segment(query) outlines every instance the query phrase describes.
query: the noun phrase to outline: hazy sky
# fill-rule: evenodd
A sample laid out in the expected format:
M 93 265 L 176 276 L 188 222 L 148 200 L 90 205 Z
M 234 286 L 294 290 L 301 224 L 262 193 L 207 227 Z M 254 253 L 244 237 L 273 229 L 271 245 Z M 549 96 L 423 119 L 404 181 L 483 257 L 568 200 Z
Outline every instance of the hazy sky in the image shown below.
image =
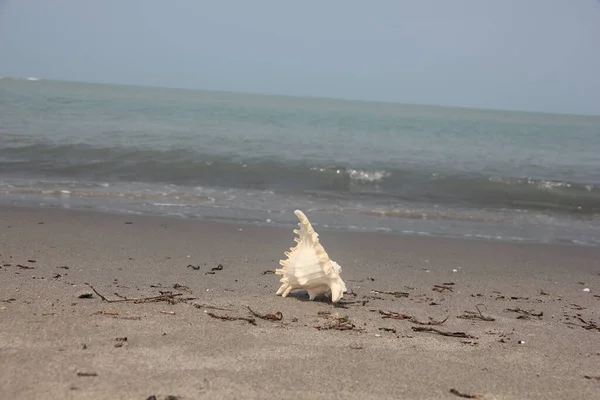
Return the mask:
M 0 75 L 35 76 L 43 78 L 268 93 L 524 110 L 592 114 L 600 115 L 600 0 L 236 0 L 0 0 Z

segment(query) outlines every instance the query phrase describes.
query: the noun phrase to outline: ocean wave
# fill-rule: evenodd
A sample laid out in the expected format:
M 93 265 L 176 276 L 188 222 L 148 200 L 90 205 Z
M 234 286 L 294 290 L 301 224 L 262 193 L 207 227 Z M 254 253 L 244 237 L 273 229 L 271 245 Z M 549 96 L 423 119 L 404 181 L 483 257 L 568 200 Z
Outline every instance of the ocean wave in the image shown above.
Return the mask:
M 416 166 L 380 165 L 376 167 L 352 165 L 316 165 L 306 162 L 269 158 L 245 159 L 235 155 L 221 156 L 201 153 L 192 149 L 178 148 L 159 149 L 153 148 L 98 147 L 87 144 L 63 144 L 38 143 L 0 147 L 0 176 L 13 176 L 41 179 L 58 179 L 100 182 L 138 182 L 172 184 L 187 187 L 218 187 L 310 193 L 333 197 L 338 200 L 362 198 L 366 201 L 389 206 L 407 203 L 441 205 L 445 207 L 506 208 L 523 211 L 532 210 L 545 210 L 592 215 L 600 213 L 600 185 L 598 181 L 582 182 L 531 177 L 516 177 L 486 176 L 481 173 L 462 174 L 439 171 Z

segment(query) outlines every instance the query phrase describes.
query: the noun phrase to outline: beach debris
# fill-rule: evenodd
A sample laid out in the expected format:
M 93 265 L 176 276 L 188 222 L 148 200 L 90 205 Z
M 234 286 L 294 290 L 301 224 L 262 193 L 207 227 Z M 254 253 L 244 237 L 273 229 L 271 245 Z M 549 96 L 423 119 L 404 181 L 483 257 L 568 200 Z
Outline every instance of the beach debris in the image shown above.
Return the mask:
M 77 374 L 77 376 L 82 377 L 95 377 L 99 375 L 95 372 L 89 371 L 91 372 L 82 371 L 78 371 Z
M 211 268 L 211 270 L 206 272 L 205 271 L 205 275 L 212 274 L 210 275 L 215 274 L 215 271 L 219 271 L 223 270 L 223 266 L 222 264 L 218 264 L 218 266 L 216 267 Z
M 455 285 L 455 283 L 454 282 L 450 282 L 448 283 L 444 283 L 440 285 L 434 285 L 432 289 L 434 291 L 440 292 L 441 293 L 445 291 L 448 291 L 453 292 L 453 288 L 451 286 Z
M 261 275 L 274 274 L 275 274 L 275 270 L 266 270 L 262 272 Z
M 484 321 L 495 321 L 495 318 L 483 315 L 479 307 L 482 306 L 486 307 L 482 304 L 479 304 L 475 306 L 475 307 L 477 311 L 476 312 L 472 311 L 465 311 L 463 315 L 456 316 L 458 317 L 456 318 L 467 319 L 480 319 Z
M 463 338 L 470 339 L 475 339 L 477 338 L 473 336 L 465 333 L 466 332 L 452 332 L 442 331 L 438 329 L 432 327 L 418 326 L 414 326 L 412 327 L 411 327 L 413 331 L 418 332 L 428 332 L 438 334 L 443 336 Z
M 600 375 L 596 376 L 584 375 L 584 378 L 591 380 L 595 380 L 600 381 Z
M 239 320 L 248 322 L 249 324 L 256 325 L 256 321 L 254 318 L 242 317 L 234 317 L 226 315 L 219 315 L 209 312 L 206 314 L 213 318 L 222 320 L 227 321 L 235 321 Z
M 118 299 L 109 299 L 104 296 L 97 291 L 93 286 L 88 283 L 84 283 L 90 287 L 95 294 L 99 296 L 102 300 L 109 303 L 122 302 L 144 303 L 153 302 L 165 301 L 171 304 L 175 304 L 179 302 L 190 300 L 194 300 L 196 298 L 178 298 L 184 294 L 182 293 L 174 293 L 167 291 L 159 291 L 160 295 L 138 298 L 129 298 L 122 296 L 117 293 L 114 294 L 120 298 Z
M 186 266 L 188 267 L 186 268 L 192 268 L 194 270 L 198 270 L 200 269 L 200 265 L 196 265 L 190 264 Z
M 459 397 L 473 399 L 483 398 L 483 396 L 479 394 L 471 394 L 458 391 L 457 389 L 452 388 L 448 391 L 453 394 Z
M 373 289 L 375 290 L 371 290 L 372 293 L 383 294 L 393 295 L 394 297 L 399 298 L 404 297 L 408 297 L 410 293 L 406 292 L 394 291 L 393 292 L 389 291 L 385 291 L 377 290 Z
M 274 312 L 276 313 L 259 314 L 254 311 L 248 306 L 247 307 L 248 309 L 253 316 L 266 320 L 277 321 L 279 321 L 283 319 L 283 315 L 280 311 Z
M 390 312 L 379 310 L 379 314 L 385 319 L 395 319 L 402 320 L 406 319 L 415 324 L 420 325 L 440 325 L 447 321 L 448 317 L 441 321 L 437 321 L 430 319 L 430 321 L 426 322 L 419 321 L 419 320 L 412 316 L 400 313 L 394 312 Z
M 386 332 L 390 332 L 395 334 L 396 333 L 396 329 L 394 328 L 381 327 L 379 328 L 378 329 L 378 330 Z
M 589 288 L 585 288 L 584 287 L 583 292 L 589 292 L 592 290 Z
M 77 297 L 81 299 L 86 299 L 93 298 L 93 293 L 88 292 L 78 295 Z
M 577 325 L 587 330 L 596 330 L 600 332 L 600 326 L 593 322 L 584 320 L 582 317 L 578 316 L 576 316 L 576 320 L 577 319 L 585 325 Z
M 155 395 L 148 396 L 146 400 L 181 400 L 183 399 L 179 396 L 172 395 L 168 395 L 161 399 Z
M 33 259 L 28 259 L 27 262 L 32 263 L 36 263 L 37 261 Z
M 513 309 L 507 308 L 506 311 L 513 312 L 520 314 L 517 318 L 518 319 L 529 319 L 532 317 L 536 317 L 540 319 L 543 315 L 543 312 L 541 312 L 537 313 L 532 310 L 531 311 L 527 311 L 519 308 L 520 307 L 517 307 Z
M 34 269 L 35 269 L 34 267 L 20 264 L 17 264 L 16 266 L 21 269 L 27 270 Z
M 211 309 L 223 311 L 230 311 L 232 310 L 228 308 L 224 308 L 210 305 L 193 303 L 188 303 L 190 304 L 196 308 L 201 309 Z
M 282 268 L 274 270 L 276 274 L 283 277 L 279 280 L 282 284 L 275 294 L 285 297 L 293 290 L 302 289 L 307 291 L 311 301 L 318 296 L 331 293 L 331 299 L 333 303 L 339 301 L 347 289 L 340 275 L 343 270 L 335 261 L 331 260 L 319 241 L 318 236 L 305 214 L 298 209 L 294 213 L 298 217 L 300 229 L 294 229 L 294 233 L 299 236 L 293 240 L 298 244 L 285 253 L 287 259 L 279 261 Z
M 539 294 L 542 295 L 547 296 L 550 294 L 546 292 L 542 289 L 540 289 Z
M 349 316 L 338 316 L 337 314 L 332 316 L 330 312 L 319 312 L 318 315 L 326 318 L 326 322 L 322 325 L 314 326 L 313 327 L 319 330 L 337 330 L 341 331 L 352 330 L 361 331 L 361 329 L 356 327 L 350 320 Z
M 182 285 L 178 283 L 174 283 L 176 284 L 173 284 L 172 288 L 176 290 L 180 290 L 188 292 L 191 292 L 190 288 L 188 286 Z

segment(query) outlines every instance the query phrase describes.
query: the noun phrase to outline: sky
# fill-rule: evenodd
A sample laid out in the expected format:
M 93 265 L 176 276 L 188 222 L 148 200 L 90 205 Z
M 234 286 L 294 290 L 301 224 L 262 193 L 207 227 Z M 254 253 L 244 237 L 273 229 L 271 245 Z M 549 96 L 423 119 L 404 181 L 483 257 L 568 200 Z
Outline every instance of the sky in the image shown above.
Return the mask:
M 309 96 L 514 110 L 600 115 L 600 0 L 305 0 L 301 1 L 261 0 L 0 0 L 0 76 L 33 76 L 50 79 L 276 94 Z

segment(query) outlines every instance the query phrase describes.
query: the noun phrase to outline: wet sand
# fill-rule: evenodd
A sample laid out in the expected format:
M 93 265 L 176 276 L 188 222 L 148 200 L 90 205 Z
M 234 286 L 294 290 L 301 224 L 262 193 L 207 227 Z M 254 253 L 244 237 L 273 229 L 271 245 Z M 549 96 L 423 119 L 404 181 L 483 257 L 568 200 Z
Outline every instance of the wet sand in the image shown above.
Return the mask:
M 279 286 L 278 277 L 270 273 L 293 243 L 292 229 L 75 211 L 0 207 L 0 391 L 6 399 L 164 399 L 174 395 L 184 399 L 302 398 L 307 399 L 460 399 L 459 395 L 479 395 L 487 399 L 586 399 L 600 396 L 600 276 L 600 249 L 589 247 L 502 243 L 454 239 L 327 231 L 316 228 L 329 255 L 341 265 L 348 292 L 336 307 L 326 299 L 310 302 L 302 291 L 285 298 L 274 295 Z M 260 315 L 282 313 L 282 320 L 269 320 L 253 315 L 248 308 Z M 224 321 L 218 317 L 244 318 Z

